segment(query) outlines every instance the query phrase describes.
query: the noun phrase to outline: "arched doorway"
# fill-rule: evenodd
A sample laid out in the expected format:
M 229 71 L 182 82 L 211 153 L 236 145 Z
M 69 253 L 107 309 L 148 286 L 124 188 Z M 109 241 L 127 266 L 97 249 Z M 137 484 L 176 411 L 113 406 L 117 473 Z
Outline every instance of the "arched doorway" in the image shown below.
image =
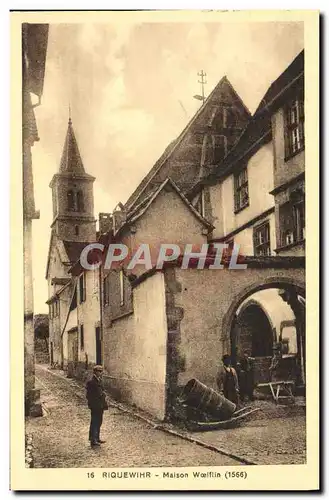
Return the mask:
M 257 360 L 259 382 L 265 380 L 269 376 L 268 371 L 273 350 L 273 344 L 281 340 L 282 323 L 284 325 L 288 318 L 283 315 L 275 325 L 271 325 L 270 315 L 267 307 L 257 307 L 252 298 L 261 291 L 274 290 L 281 309 L 289 310 L 293 320 L 288 321 L 295 325 L 295 342 L 291 341 L 290 344 L 297 346 L 295 354 L 287 352 L 287 356 L 295 357 L 296 365 L 296 382 L 298 386 L 305 386 L 305 290 L 302 284 L 286 278 L 279 279 L 268 278 L 262 284 L 248 287 L 239 293 L 229 308 L 223 320 L 223 331 L 230 331 L 231 352 L 233 363 L 237 362 L 237 357 L 242 350 L 248 350 Z M 272 335 L 272 345 L 270 349 L 270 339 Z M 262 329 L 265 335 L 260 334 Z M 263 308 L 263 313 L 259 310 Z
M 251 301 L 245 305 L 245 306 L 239 313 L 236 320 L 238 331 L 238 337 L 237 341 L 240 351 L 248 351 L 254 357 L 272 356 L 272 351 L 274 339 L 273 336 L 273 327 L 268 315 L 264 310 L 261 305 Z

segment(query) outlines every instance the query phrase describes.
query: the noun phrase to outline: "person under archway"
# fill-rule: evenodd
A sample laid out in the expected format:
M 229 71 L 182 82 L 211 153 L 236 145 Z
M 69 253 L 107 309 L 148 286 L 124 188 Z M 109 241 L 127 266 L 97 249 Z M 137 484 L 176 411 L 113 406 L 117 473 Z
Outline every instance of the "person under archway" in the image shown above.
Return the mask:
M 250 357 L 250 352 L 246 350 L 242 354 L 238 359 L 237 368 L 237 372 L 239 385 L 240 397 L 241 401 L 244 401 L 247 396 L 250 401 L 254 401 L 254 388 L 255 384 L 254 379 L 254 366 L 255 358 Z
M 226 353 L 222 358 L 223 365 L 219 369 L 216 380 L 219 391 L 224 397 L 237 405 L 239 404 L 239 388 L 238 379 L 236 371 L 231 364 L 231 357 Z

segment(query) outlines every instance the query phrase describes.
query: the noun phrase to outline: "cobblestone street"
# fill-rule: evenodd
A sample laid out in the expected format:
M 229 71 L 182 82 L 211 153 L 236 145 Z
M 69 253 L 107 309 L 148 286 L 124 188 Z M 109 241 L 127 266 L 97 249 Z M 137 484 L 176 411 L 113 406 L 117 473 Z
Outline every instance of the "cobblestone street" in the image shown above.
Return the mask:
M 166 467 L 238 465 L 242 463 L 261 464 L 300 464 L 306 462 L 306 435 L 305 416 L 298 406 L 289 408 L 274 406 L 272 402 L 258 401 L 254 403 L 261 409 L 256 418 L 245 422 L 240 428 L 194 433 L 181 432 L 188 439 L 197 439 L 206 446 L 213 447 L 232 455 L 231 457 L 156 428 L 153 424 L 142 420 L 124 410 L 111 406 L 104 414 L 104 422 L 102 428 L 102 436 L 107 442 L 98 449 L 91 449 L 88 441 L 89 415 L 84 392 L 84 385 L 79 381 L 66 378 L 64 374 L 58 371 L 50 371 L 44 366 L 37 365 L 36 370 L 36 384 L 41 390 L 41 398 L 45 411 L 44 417 L 27 420 L 26 431 L 33 436 L 34 467 L 126 467 L 161 466 Z
M 161 466 L 166 467 L 240 465 L 240 462 L 216 452 L 153 428 L 152 426 L 135 417 L 110 406 L 109 411 L 105 412 L 102 430 L 102 438 L 108 442 L 97 449 L 91 449 L 88 440 L 88 434 L 90 413 L 84 396 L 81 392 L 81 385 L 70 379 L 65 379 L 37 365 L 36 369 L 37 385 L 41 390 L 41 399 L 47 411 L 44 417 L 28 419 L 26 425 L 27 432 L 33 435 L 33 442 L 34 466 L 39 468 L 62 467 L 139 467 Z

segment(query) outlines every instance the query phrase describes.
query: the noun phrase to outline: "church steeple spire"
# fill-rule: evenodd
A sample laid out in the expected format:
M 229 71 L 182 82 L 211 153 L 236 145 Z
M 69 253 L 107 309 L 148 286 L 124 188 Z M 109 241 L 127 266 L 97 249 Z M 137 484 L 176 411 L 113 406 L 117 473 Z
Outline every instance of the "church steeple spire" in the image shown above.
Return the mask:
M 85 171 L 72 124 L 70 112 L 67 131 L 59 168 L 59 172 L 55 174 L 50 184 L 52 189 L 53 207 L 53 222 L 51 227 L 58 238 L 64 241 L 87 242 L 95 240 L 96 234 L 96 222 L 94 216 L 93 182 L 95 178 L 87 173 Z
M 71 117 L 69 112 L 68 128 L 65 141 L 61 159 L 59 171 L 61 173 L 68 173 L 77 175 L 81 175 L 85 174 L 85 172 L 82 160 L 73 128 Z

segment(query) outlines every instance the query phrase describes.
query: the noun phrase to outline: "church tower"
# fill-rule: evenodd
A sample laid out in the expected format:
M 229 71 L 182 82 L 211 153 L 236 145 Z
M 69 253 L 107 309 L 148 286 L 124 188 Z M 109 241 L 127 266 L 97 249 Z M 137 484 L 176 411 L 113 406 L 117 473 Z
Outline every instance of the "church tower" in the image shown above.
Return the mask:
M 96 222 L 94 216 L 94 208 L 93 185 L 95 178 L 85 172 L 72 124 L 71 117 L 68 123 L 68 128 L 58 173 L 54 175 L 50 185 L 52 190 L 53 212 L 52 232 L 61 240 L 75 242 L 91 242 L 96 240 Z

